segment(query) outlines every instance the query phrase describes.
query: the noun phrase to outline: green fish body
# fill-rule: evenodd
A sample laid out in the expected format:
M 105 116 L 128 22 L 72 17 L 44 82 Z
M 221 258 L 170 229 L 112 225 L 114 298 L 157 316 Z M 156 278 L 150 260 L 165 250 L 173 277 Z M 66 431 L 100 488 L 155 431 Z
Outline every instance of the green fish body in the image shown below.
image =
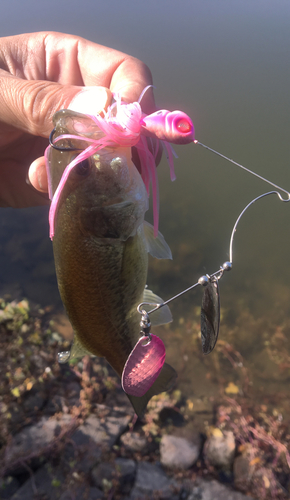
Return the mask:
M 144 215 L 148 207 L 147 194 L 142 178 L 131 160 L 131 150 L 127 148 L 105 148 L 73 168 L 61 193 L 56 215 L 53 245 L 56 272 L 60 294 L 75 333 L 74 341 L 70 352 L 60 354 L 60 361 L 66 361 L 75 357 L 80 357 L 87 353 L 105 357 L 120 377 L 127 359 L 140 337 L 140 316 L 136 307 L 144 300 L 144 292 L 147 277 L 148 259 L 148 245 L 153 248 L 153 254 L 167 252 L 167 248 L 162 236 L 154 242 L 151 229 L 144 221 Z M 96 131 L 87 116 L 64 110 L 55 114 L 54 121 L 56 129 L 54 138 L 65 133 L 74 133 L 78 123 L 92 136 Z M 176 377 L 176 373 L 169 365 L 165 364 L 158 378 L 146 394 L 142 397 L 128 396 L 137 414 L 141 415 L 152 395 L 168 389 Z M 60 151 L 51 147 L 48 163 L 48 169 L 50 181 L 50 195 L 54 194 L 65 168 L 79 152 L 77 151 Z M 82 140 L 63 139 L 57 142 L 57 146 L 63 148 L 73 147 L 84 148 Z M 164 311 L 157 314 L 155 324 L 171 321 L 170 315 L 163 307 Z M 162 301 L 149 290 L 145 290 L 146 301 L 157 302 Z

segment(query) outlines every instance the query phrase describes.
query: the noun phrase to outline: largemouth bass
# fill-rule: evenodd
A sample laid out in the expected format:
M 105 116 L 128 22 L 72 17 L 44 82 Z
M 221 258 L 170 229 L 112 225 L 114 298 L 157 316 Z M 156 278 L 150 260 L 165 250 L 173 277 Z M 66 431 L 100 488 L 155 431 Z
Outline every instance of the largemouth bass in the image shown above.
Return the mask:
M 106 147 L 79 163 L 71 170 L 60 194 L 55 215 L 53 245 L 56 273 L 61 297 L 74 330 L 74 341 L 70 352 L 60 353 L 60 361 L 64 362 L 75 357 L 80 357 L 87 353 L 104 357 L 120 377 L 127 359 L 140 337 L 140 316 L 136 307 L 143 301 L 161 303 L 161 299 L 145 288 L 148 264 L 148 250 L 156 257 L 171 258 L 170 251 L 161 234 L 153 239 L 153 228 L 144 222 L 144 215 L 148 207 L 148 196 L 142 179 L 131 159 L 131 148 L 120 148 Z M 57 149 L 50 147 L 47 163 L 51 198 L 57 189 L 65 169 L 80 151 L 72 150 L 76 148 L 83 149 L 88 146 L 79 138 L 70 139 L 64 138 L 57 141 Z M 55 138 L 63 134 L 80 134 L 87 137 L 102 137 L 102 133 L 88 116 L 63 109 L 54 116 Z M 157 379 L 143 397 L 128 396 L 137 414 L 141 415 L 152 396 L 168 389 L 177 377 L 174 369 L 165 363 Z M 150 316 L 152 324 L 159 324 L 171 321 L 169 309 L 165 307 Z

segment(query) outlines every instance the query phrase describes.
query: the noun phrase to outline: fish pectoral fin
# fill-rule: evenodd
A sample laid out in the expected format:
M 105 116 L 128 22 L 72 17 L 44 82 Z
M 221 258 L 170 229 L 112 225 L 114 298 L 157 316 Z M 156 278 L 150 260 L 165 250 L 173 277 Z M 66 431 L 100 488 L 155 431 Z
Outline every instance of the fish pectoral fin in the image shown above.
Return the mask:
M 154 229 L 152 225 L 145 220 L 143 226 L 144 235 L 147 247 L 148 252 L 155 258 L 160 259 L 172 259 L 172 254 L 169 246 L 166 242 L 162 234 L 158 230 L 158 235 L 155 239 L 154 234 Z
M 61 352 L 58 353 L 58 362 L 62 364 L 67 362 L 73 359 L 83 358 L 86 355 L 90 355 L 91 357 L 91 353 L 85 349 L 79 341 L 77 337 L 75 336 L 72 344 L 70 350 Z
M 150 319 L 152 326 L 156 326 L 169 323 L 173 321 L 172 315 L 169 308 L 166 304 L 165 306 L 150 314 Z M 151 304 L 161 304 L 164 302 L 162 298 L 155 294 L 149 289 L 145 288 L 143 294 L 143 302 L 147 302 Z M 141 307 L 148 312 L 154 307 L 149 305 L 145 305 Z
M 168 364 L 164 363 L 163 367 L 158 377 L 151 387 L 142 397 L 132 396 L 127 394 L 128 397 L 137 415 L 140 417 L 142 416 L 150 399 L 155 395 L 159 394 L 162 392 L 167 391 L 172 387 L 175 382 L 177 378 L 177 374 L 175 370 Z

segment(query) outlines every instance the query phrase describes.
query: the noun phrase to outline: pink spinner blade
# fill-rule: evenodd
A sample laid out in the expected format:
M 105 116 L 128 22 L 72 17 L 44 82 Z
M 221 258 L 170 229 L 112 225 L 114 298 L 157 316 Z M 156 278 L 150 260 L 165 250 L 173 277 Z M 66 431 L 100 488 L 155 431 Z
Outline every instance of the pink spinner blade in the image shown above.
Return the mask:
M 122 375 L 122 386 L 124 391 L 128 394 L 133 396 L 142 397 L 151 387 L 159 375 L 165 360 L 165 347 L 161 339 L 155 335 L 151 335 L 151 340 L 144 344 L 144 342 L 149 338 L 146 336 L 141 337 L 130 354 L 124 367 Z

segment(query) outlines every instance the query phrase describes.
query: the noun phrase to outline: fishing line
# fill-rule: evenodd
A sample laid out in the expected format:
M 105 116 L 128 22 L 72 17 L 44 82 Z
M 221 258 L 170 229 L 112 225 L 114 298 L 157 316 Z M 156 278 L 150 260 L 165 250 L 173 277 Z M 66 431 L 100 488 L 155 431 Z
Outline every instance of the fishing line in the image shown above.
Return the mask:
M 217 155 L 233 164 L 237 166 L 267 183 L 275 188 L 280 190 L 287 194 L 288 198 L 289 199 L 285 200 L 284 199 L 280 197 L 281 201 L 289 201 L 290 199 L 290 193 L 267 179 L 254 172 L 242 165 L 231 159 L 211 148 L 203 144 L 197 140 L 192 141 L 198 145 Z

